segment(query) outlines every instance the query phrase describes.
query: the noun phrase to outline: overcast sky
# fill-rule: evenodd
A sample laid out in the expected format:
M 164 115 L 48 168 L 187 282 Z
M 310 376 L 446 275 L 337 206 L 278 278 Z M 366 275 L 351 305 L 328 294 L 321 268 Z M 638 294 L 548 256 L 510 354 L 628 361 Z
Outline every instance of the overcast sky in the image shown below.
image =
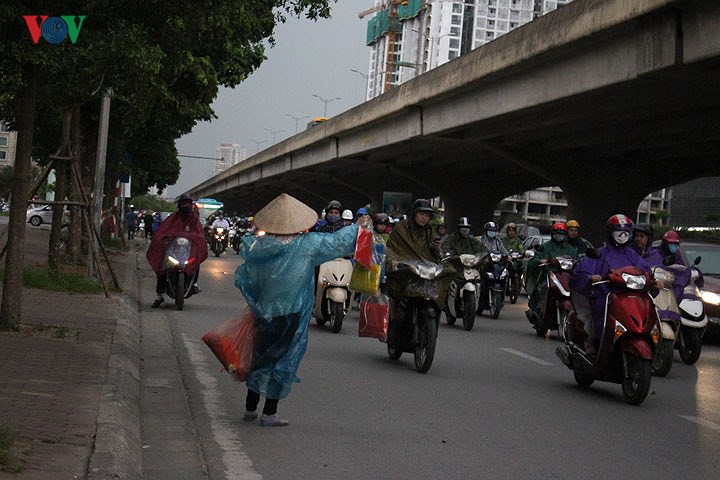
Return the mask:
M 351 69 L 367 73 L 370 50 L 365 43 L 368 17 L 359 20 L 358 13 L 373 6 L 373 0 L 340 0 L 332 6 L 332 18 L 314 21 L 292 18 L 275 29 L 276 47 L 266 49 L 267 60 L 244 82 L 234 89 L 221 89 L 213 105 L 217 119 L 197 124 L 191 133 L 180 138 L 176 143 L 179 155 L 214 157 L 219 143 L 238 143 L 247 147 L 249 157 L 258 151 L 254 140 L 261 142 L 260 150 L 269 147 L 273 141 L 278 142 L 295 134 L 296 121 L 286 115 L 315 117 L 323 115 L 324 103 L 312 94 L 328 99 L 338 97 L 342 98 L 327 103 L 327 117 L 337 115 L 363 102 L 365 97 L 366 80 Z M 214 165 L 212 160 L 189 159 L 180 157 L 181 171 L 177 184 L 166 189 L 169 196 L 176 196 L 212 176 Z M 303 130 L 309 118 L 299 121 L 299 131 Z

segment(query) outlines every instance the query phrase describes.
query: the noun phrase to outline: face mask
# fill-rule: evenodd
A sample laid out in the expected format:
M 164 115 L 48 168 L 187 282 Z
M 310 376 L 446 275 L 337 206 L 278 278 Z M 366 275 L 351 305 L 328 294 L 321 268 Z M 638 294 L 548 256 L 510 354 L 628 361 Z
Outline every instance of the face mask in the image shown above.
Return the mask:
M 326 220 L 330 223 L 335 223 L 339 221 L 341 216 L 333 214 L 328 214 L 330 215 L 326 215 Z
M 563 233 L 557 233 L 552 235 L 552 239 L 557 243 L 561 243 L 562 242 L 566 239 L 566 235 Z
M 671 243 L 669 244 L 668 245 L 668 249 L 670 253 L 675 254 L 678 250 L 678 244 Z
M 466 237 L 469 235 L 470 231 L 470 229 L 468 228 L 460 228 L 458 231 L 462 237 Z
M 179 211 L 183 213 L 191 213 L 192 211 L 192 205 L 180 205 L 179 207 Z
M 615 242 L 619 245 L 623 245 L 627 243 L 630 237 L 630 236 L 629 232 L 623 231 L 617 231 L 612 233 L 613 238 Z
M 489 239 L 493 239 L 496 238 L 497 234 L 497 232 L 495 231 L 488 231 L 487 230 L 486 235 Z

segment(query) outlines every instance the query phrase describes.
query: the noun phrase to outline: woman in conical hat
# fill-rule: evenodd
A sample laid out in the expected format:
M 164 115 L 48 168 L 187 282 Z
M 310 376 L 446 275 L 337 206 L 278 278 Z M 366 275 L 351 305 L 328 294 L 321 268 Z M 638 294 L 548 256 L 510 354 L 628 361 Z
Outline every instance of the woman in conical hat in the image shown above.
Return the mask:
M 256 319 L 256 336 L 252 368 L 246 380 L 248 389 L 244 419 L 253 422 L 258 416 L 256 411 L 261 395 L 266 398 L 260 422 L 262 426 L 283 426 L 289 423 L 277 416 L 277 402 L 289 394 L 293 383 L 299 381 L 296 374 L 307 346 L 308 329 L 314 302 L 314 268 L 335 258 L 351 255 L 354 251 L 358 228 L 356 224 L 333 233 L 308 233 L 318 220 L 316 212 L 295 198 L 283 192 L 255 215 L 255 225 L 264 235 L 245 237 L 240 251 L 245 261 L 235 272 L 235 284 L 245 298 Z

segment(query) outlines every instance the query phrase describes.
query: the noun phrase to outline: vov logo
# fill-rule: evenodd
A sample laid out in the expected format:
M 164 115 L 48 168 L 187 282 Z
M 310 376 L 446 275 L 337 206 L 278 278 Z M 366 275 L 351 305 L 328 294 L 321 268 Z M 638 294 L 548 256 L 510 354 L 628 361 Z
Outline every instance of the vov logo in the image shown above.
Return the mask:
M 46 15 L 23 15 L 34 44 L 38 44 L 41 35 L 46 42 L 53 44 L 57 44 L 62 43 L 68 35 L 72 44 L 76 43 L 86 15 L 75 15 L 55 16 L 51 17 Z

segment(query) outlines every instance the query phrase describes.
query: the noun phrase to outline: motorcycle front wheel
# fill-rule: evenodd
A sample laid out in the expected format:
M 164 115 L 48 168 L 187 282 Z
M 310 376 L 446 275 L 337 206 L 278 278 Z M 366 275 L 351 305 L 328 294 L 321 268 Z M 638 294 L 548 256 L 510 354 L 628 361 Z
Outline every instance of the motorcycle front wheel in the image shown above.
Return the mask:
M 403 350 L 392 344 L 390 340 L 388 338 L 387 347 L 388 355 L 391 360 L 398 360 L 402 355 L 403 354 Z
M 434 358 L 437 336 L 437 326 L 436 319 L 428 311 L 418 313 L 423 317 L 418 318 L 418 324 L 417 328 L 418 334 L 417 342 L 414 355 L 416 370 L 421 373 L 426 373 L 430 368 Z
M 517 302 L 520 289 L 519 288 L 519 279 L 517 276 L 513 276 L 511 282 L 509 282 L 510 287 L 509 288 L 509 299 L 511 304 L 515 304 Z
M 490 306 L 490 314 L 493 319 L 498 319 L 503 302 L 503 292 L 493 290 L 490 294 L 494 297 L 492 303 Z
M 674 340 L 668 339 L 661 339 L 655 350 L 653 358 L 653 375 L 661 377 L 667 376 L 672 367 L 674 352 L 673 343 L 674 345 Z
M 580 387 L 584 388 L 588 388 L 594 383 L 595 377 L 590 374 L 574 371 L 574 377 L 576 382 Z
M 467 331 L 473 330 L 475 319 L 475 292 L 471 292 L 464 295 L 463 328 Z
M 184 305 L 185 293 L 185 273 L 181 271 L 177 273 L 177 277 L 175 289 L 175 302 L 176 310 L 183 310 Z
M 685 364 L 691 365 L 697 362 L 701 353 L 702 341 L 700 333 L 700 329 L 692 328 L 681 326 L 680 331 L 680 337 L 678 340 L 678 349 L 681 358 Z
M 624 377 L 622 383 L 622 391 L 624 400 L 628 403 L 634 405 L 639 405 L 644 401 L 649 392 L 651 380 L 651 360 L 642 359 L 628 352 L 623 352 L 623 367 Z
M 338 333 L 341 331 L 344 318 L 345 314 L 344 309 L 344 305 L 342 302 L 338 302 L 330 301 L 331 317 L 330 321 L 331 331 L 334 333 Z

